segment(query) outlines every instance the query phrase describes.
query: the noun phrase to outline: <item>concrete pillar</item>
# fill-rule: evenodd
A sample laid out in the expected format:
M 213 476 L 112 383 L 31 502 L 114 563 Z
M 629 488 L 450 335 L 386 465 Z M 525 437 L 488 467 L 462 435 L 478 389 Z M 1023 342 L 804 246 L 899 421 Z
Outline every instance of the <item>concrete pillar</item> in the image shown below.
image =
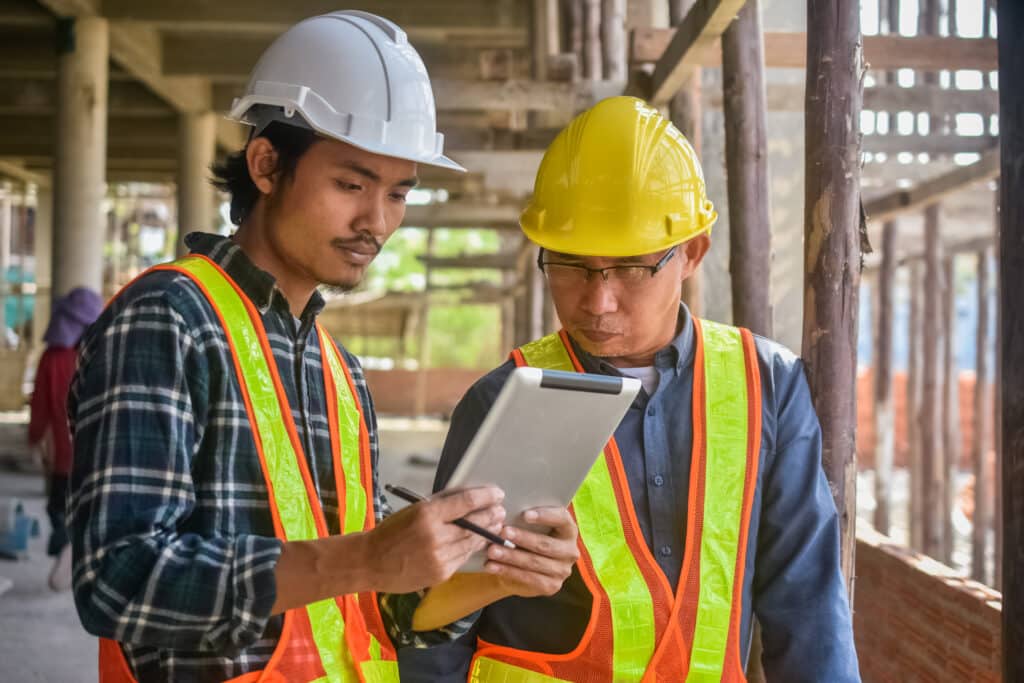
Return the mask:
M 211 165 L 215 157 L 216 114 L 210 112 L 180 114 L 179 123 L 179 145 L 177 189 L 178 197 L 178 233 L 176 253 L 179 257 L 189 253 L 184 243 L 184 236 L 193 231 L 211 231 L 214 226 L 214 191 L 209 181 Z
M 104 18 L 61 19 L 58 23 L 58 90 L 57 139 L 54 170 L 54 249 L 53 294 L 61 295 L 78 286 L 87 286 L 100 293 L 103 282 L 103 250 L 106 226 L 101 207 L 105 192 L 109 46 L 108 23 Z
M 52 223 L 53 207 L 53 195 L 50 188 L 36 187 L 36 203 L 34 223 L 35 299 L 33 313 L 32 336 L 32 348 L 39 348 L 50 319 L 52 301 L 53 227 Z

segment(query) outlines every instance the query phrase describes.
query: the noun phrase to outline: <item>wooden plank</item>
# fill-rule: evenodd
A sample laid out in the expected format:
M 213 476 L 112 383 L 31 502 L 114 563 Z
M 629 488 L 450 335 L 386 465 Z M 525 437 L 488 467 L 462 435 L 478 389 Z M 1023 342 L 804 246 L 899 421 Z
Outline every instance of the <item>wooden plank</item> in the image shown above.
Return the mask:
M 748 0 L 722 37 L 724 110 L 730 243 L 729 270 L 731 276 L 733 323 L 766 337 L 772 336 L 771 263 L 772 257 L 768 165 L 765 81 L 759 4 L 758 0 Z
M 423 205 L 407 205 L 403 226 L 432 228 L 439 227 L 462 228 L 485 228 L 492 227 L 499 228 L 518 229 L 518 223 L 521 207 L 514 205 L 493 205 L 482 203 L 460 202 L 446 202 Z
M 999 152 L 993 149 L 983 154 L 977 162 L 958 168 L 910 188 L 893 192 L 865 203 L 864 209 L 869 220 L 879 221 L 888 220 L 904 213 L 917 210 L 946 196 L 969 187 L 978 182 L 988 180 L 999 174 Z
M 892 473 L 895 447 L 894 420 L 892 390 L 893 323 L 897 223 L 891 220 L 884 224 L 881 247 L 882 259 L 877 282 L 877 295 L 878 309 L 875 342 L 874 383 L 875 469 L 875 495 L 876 505 L 873 516 L 874 527 L 882 534 L 889 535 L 891 512 Z
M 655 66 L 647 99 L 656 107 L 667 103 L 689 78 L 695 68 L 701 64 L 705 54 L 713 48 L 715 42 L 727 28 L 746 0 L 698 0 L 689 11 Z
M 506 253 L 478 254 L 463 254 L 455 256 L 417 256 L 418 260 L 432 268 L 439 269 L 481 269 L 516 270 L 518 263 L 518 252 L 508 252 Z
M 943 459 L 943 499 L 942 516 L 943 532 L 942 561 L 952 567 L 954 547 L 953 511 L 956 504 L 956 475 L 958 468 L 960 449 L 959 373 L 956 363 L 956 311 L 955 254 L 946 254 L 943 264 L 942 321 L 944 334 L 943 341 L 942 423 Z
M 1000 255 L 1000 327 L 999 374 L 1001 383 L 1002 477 L 1003 556 L 1002 573 L 1003 678 L 1008 682 L 1024 679 L 1024 626 L 1024 298 L 1020 294 L 1020 284 L 1024 271 L 1024 167 L 1024 88 L 1019 87 L 1024 78 L 1024 3 L 1003 1 L 997 3 L 1001 144 Z
M 257 7 L 245 0 L 176 0 L 172 2 L 139 2 L 135 0 L 103 0 L 102 13 L 111 19 L 144 22 L 163 30 L 182 32 L 223 32 L 277 34 L 305 18 L 338 10 L 339 4 L 330 0 L 295 0 L 259 3 Z M 441 0 L 426 4 L 405 2 L 401 0 L 371 0 L 358 3 L 359 9 L 385 16 L 403 28 L 412 39 L 418 30 L 444 28 L 475 29 L 479 27 L 527 27 L 528 13 L 521 3 L 480 2 L 476 0 Z M 49 2 L 69 2 L 73 0 L 45 0 Z
M 860 12 L 858 4 L 840 0 L 809 0 L 807 4 L 807 66 L 804 238 L 804 308 L 802 356 L 806 361 L 812 398 L 822 429 L 822 462 L 839 512 L 841 561 L 851 599 L 854 563 L 856 504 L 856 455 L 855 438 L 856 410 L 857 323 L 861 252 L 861 232 L 859 187 L 860 159 L 858 126 L 861 105 Z
M 925 249 L 924 268 L 922 358 L 922 395 L 920 411 L 920 439 L 923 474 L 923 508 L 922 533 L 925 554 L 941 561 L 943 544 L 942 510 L 944 485 L 941 411 L 941 377 L 940 358 L 943 339 L 943 329 L 941 321 L 942 263 L 939 204 L 931 204 L 924 209 L 924 239 Z
M 875 35 L 862 37 L 866 68 L 879 70 L 906 68 L 925 70 L 995 70 L 997 66 L 996 40 L 989 38 L 959 38 L 924 36 Z M 772 68 L 806 68 L 806 34 L 794 32 L 769 32 L 764 37 L 766 67 Z M 659 61 L 673 40 L 675 29 L 637 28 L 632 31 L 630 60 L 634 68 L 646 64 L 653 64 Z M 701 54 L 700 66 L 716 67 L 721 65 L 720 54 L 714 49 Z
M 922 270 L 920 262 L 916 261 L 911 264 L 908 270 L 908 295 L 909 299 L 908 334 L 908 377 L 906 389 L 906 409 L 905 418 L 908 434 L 910 481 L 910 500 L 909 507 L 910 547 L 920 553 L 923 549 L 924 472 L 921 445 L 919 415 L 921 400 L 922 377 L 921 370 L 921 355 L 923 331 L 923 321 L 921 301 L 923 289 L 922 282 Z
M 974 415 L 971 448 L 971 458 L 974 481 L 971 552 L 971 578 L 982 583 L 988 583 L 987 559 L 988 535 L 992 518 L 992 507 L 989 492 L 992 488 L 988 467 L 989 419 L 991 411 L 988 356 L 990 348 L 989 323 L 990 319 L 989 277 L 989 250 L 983 249 L 977 252 L 976 286 L 977 290 L 977 321 L 975 359 Z
M 668 103 L 669 116 L 673 124 L 685 135 L 700 159 L 702 154 L 702 133 L 703 121 L 702 82 L 700 70 L 695 70 L 686 85 L 676 93 Z M 682 299 L 692 315 L 702 317 L 704 310 L 704 268 L 699 266 L 682 284 Z M 692 7 L 696 0 L 669 0 L 669 23 L 674 26 L 680 24 Z M 748 669 L 748 679 L 751 673 Z
M 927 154 L 936 156 L 972 153 L 980 154 L 996 146 L 998 137 L 992 136 L 964 136 L 936 132 L 935 134 L 887 135 L 864 135 L 863 152 L 871 154 L 883 153 L 892 156 L 907 152 L 914 154 Z

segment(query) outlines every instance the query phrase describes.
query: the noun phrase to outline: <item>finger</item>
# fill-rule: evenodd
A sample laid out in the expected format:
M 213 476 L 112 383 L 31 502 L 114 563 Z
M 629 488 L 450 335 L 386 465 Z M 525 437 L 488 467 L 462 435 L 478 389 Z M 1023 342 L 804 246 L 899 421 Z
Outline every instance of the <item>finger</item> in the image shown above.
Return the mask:
M 428 504 L 433 507 L 444 521 L 451 521 L 465 516 L 472 512 L 498 505 L 504 498 L 504 492 L 499 488 L 492 486 L 487 486 L 468 489 L 441 496 L 430 500 Z
M 495 526 L 500 529 L 506 517 L 506 511 L 502 506 L 498 505 L 468 514 L 464 519 L 478 526 L 490 529 Z
M 558 592 L 564 583 L 564 579 L 536 573 L 511 566 L 493 562 L 487 562 L 484 568 L 486 572 L 500 576 L 504 580 L 512 585 L 517 594 L 528 596 L 535 595 L 552 595 Z
M 513 527 L 506 527 L 502 535 L 510 540 L 519 548 L 547 557 L 563 560 L 570 560 L 575 561 L 579 554 L 574 534 L 573 539 L 557 538 L 553 536 L 541 534 Z
M 532 573 L 542 574 L 563 580 L 572 572 L 573 561 L 556 559 L 521 550 L 512 550 L 492 545 L 487 550 L 488 560 L 493 563 L 525 570 Z
M 576 522 L 566 508 L 556 507 L 539 507 L 528 510 L 522 514 L 524 521 L 530 524 L 551 527 L 551 535 L 558 538 L 575 540 L 578 534 Z

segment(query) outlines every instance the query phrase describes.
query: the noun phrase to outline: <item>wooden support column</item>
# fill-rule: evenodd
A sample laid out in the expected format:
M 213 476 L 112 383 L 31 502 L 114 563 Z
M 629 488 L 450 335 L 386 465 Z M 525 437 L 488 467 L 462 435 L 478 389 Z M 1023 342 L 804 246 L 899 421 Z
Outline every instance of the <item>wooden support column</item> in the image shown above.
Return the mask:
M 730 241 L 730 269 L 732 288 L 733 324 L 749 328 L 755 333 L 768 337 L 772 336 L 771 269 L 771 230 L 768 169 L 766 103 L 763 44 L 758 0 L 748 0 L 722 37 L 723 83 Z
M 840 517 L 842 565 L 852 600 L 856 505 L 856 345 L 861 253 L 859 122 L 862 98 L 859 5 L 845 0 L 808 0 L 805 114 L 806 159 L 804 224 L 805 283 L 802 355 L 807 364 L 810 389 L 822 429 L 822 465 L 830 483 Z
M 601 29 L 601 6 L 602 0 L 583 0 L 583 48 L 584 52 L 583 67 L 584 78 L 593 81 L 602 80 L 603 75 L 602 64 Z
M 1002 491 L 1004 539 L 1002 602 L 1003 644 L 1003 681 L 1024 681 L 1024 583 L 1024 299 L 1019 292 L 1021 279 L 1024 275 L 1024 182 L 1024 90 L 1020 86 L 1024 78 L 1024 3 L 1002 0 L 997 5 L 999 72 L 1001 168 L 1000 229 L 1000 304 L 1001 318 L 1000 363 L 1002 407 Z
M 943 280 L 941 240 L 940 207 L 937 202 L 924 208 L 925 271 L 922 370 L 922 400 L 920 416 L 922 453 L 924 472 L 924 508 L 923 531 L 924 553 L 941 561 L 944 549 L 944 512 L 945 490 L 942 415 L 942 391 L 941 352 L 943 341 L 943 330 L 941 310 Z M 940 0 L 923 0 L 919 14 L 919 33 L 930 36 L 939 36 Z M 930 116 L 928 135 L 935 136 L 940 134 L 943 124 L 941 116 Z M 938 83 L 938 74 L 932 70 L 923 74 L 924 83 L 934 85 Z
M 430 258 L 433 254 L 435 237 L 435 230 L 428 228 L 425 250 L 425 274 L 423 296 L 419 311 L 417 323 L 418 351 L 418 367 L 417 371 L 414 404 L 414 412 L 417 417 L 426 415 L 429 390 L 428 368 L 430 361 L 430 345 L 429 324 L 432 262 Z
M 702 122 L 701 68 L 696 68 L 688 81 L 669 102 L 669 117 L 672 122 L 687 138 L 700 158 L 702 157 Z M 703 292 L 703 270 L 699 267 L 690 277 L 683 282 L 682 299 L 694 316 L 701 317 L 704 311 Z M 669 21 L 673 27 L 678 26 L 694 4 L 695 0 L 669 0 Z
M 603 78 L 606 80 L 625 83 L 628 76 L 627 61 L 626 10 L 626 0 L 602 0 L 601 25 L 601 44 L 603 56 Z
M 577 64 L 574 74 L 578 77 L 582 70 L 584 62 L 584 0 L 563 0 L 567 27 L 567 33 L 570 52 L 575 56 Z
M 974 580 L 984 583 L 989 582 L 986 563 L 988 534 L 991 522 L 990 483 L 988 479 L 988 429 L 990 409 L 988 374 L 989 326 L 989 251 L 983 249 L 977 253 L 977 319 L 973 430 L 971 456 L 974 479 L 971 576 Z
M 889 535 L 892 474 L 894 451 L 894 418 L 892 396 L 893 310 L 896 250 L 896 223 L 888 220 L 883 226 L 882 239 L 882 260 L 877 283 L 877 296 L 878 308 L 875 347 L 874 379 L 875 473 L 875 496 L 876 504 L 873 520 L 875 528 L 883 534 Z
M 919 262 L 914 262 L 909 269 L 908 297 L 909 301 L 908 366 L 906 392 L 906 422 L 907 426 L 910 468 L 910 516 L 910 547 L 919 552 L 923 551 L 924 485 L 924 474 L 919 417 L 922 395 L 921 357 L 922 353 L 923 321 L 921 299 L 923 295 L 921 267 Z
M 941 298 L 943 283 L 939 206 L 931 205 L 925 209 L 924 235 L 925 251 L 923 303 L 922 366 L 922 395 L 919 415 L 922 468 L 923 537 L 924 553 L 936 559 L 942 559 L 943 539 L 942 510 L 944 497 L 943 490 L 941 403 L 941 381 L 940 360 L 943 337 L 941 314 Z
M 943 469 L 944 488 L 942 517 L 943 529 L 943 549 L 942 560 L 948 565 L 952 564 L 955 541 L 952 512 L 956 503 L 956 486 L 960 448 L 959 371 L 956 361 L 956 322 L 955 255 L 949 254 L 943 263 L 944 279 L 942 321 L 944 330 L 943 393 L 942 401 Z

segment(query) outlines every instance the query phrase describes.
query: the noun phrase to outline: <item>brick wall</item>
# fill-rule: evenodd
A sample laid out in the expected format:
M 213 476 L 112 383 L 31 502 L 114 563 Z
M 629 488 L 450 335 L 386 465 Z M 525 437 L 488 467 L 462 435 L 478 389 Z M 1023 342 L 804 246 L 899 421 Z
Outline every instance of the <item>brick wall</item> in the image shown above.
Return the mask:
M 874 378 L 871 368 L 859 372 L 857 382 L 857 445 L 858 467 L 862 469 L 871 469 L 874 465 Z M 961 437 L 960 458 L 960 468 L 967 470 L 971 468 L 970 450 L 973 434 L 975 378 L 973 372 L 962 372 L 959 379 L 960 433 Z M 895 452 L 894 459 L 896 467 L 907 467 L 909 455 L 907 435 L 906 394 L 906 373 L 896 372 L 893 377 L 893 399 L 895 423 Z M 991 449 L 992 416 L 990 412 L 988 430 Z
M 1000 662 L 1001 595 L 988 587 L 958 576 L 948 567 L 898 545 L 861 522 L 857 531 L 854 625 L 862 676 L 865 683 L 897 683 L 950 681 L 980 683 L 1001 681 Z
M 396 369 L 394 370 L 367 370 L 365 374 L 377 413 L 391 415 L 414 415 L 417 371 Z M 427 370 L 427 402 L 426 413 L 432 415 L 449 415 L 468 388 L 480 377 L 485 374 L 486 370 L 476 370 L 434 368 Z

